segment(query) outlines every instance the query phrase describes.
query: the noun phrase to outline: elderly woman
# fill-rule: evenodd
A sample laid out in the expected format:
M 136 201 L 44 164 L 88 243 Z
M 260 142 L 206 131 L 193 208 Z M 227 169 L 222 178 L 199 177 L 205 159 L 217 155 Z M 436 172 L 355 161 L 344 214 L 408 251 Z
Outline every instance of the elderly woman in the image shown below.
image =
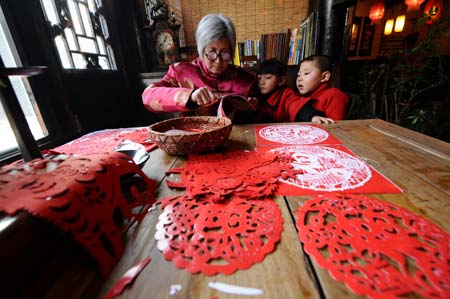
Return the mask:
M 181 112 L 198 108 L 216 99 L 218 94 L 238 94 L 246 97 L 254 94 L 256 90 L 255 78 L 251 74 L 239 67 L 235 67 L 232 63 L 236 41 L 236 35 L 234 26 L 230 19 L 222 14 L 209 14 L 202 18 L 198 26 L 196 34 L 197 48 L 199 57 L 192 62 L 181 62 L 171 65 L 167 73 L 162 80 L 147 87 L 143 93 L 143 102 L 146 108 L 154 112 Z M 211 115 L 214 110 L 210 110 Z

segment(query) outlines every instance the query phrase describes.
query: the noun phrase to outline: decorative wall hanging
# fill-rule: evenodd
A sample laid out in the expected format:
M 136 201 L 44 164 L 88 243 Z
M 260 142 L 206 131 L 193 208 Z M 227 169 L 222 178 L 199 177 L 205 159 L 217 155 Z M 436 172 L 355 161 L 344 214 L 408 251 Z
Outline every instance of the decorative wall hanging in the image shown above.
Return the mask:
M 291 157 L 292 172 L 298 173 L 279 180 L 282 182 L 276 191 L 276 194 L 283 195 L 301 195 L 340 191 L 354 193 L 401 193 L 402 191 L 390 181 L 364 162 L 343 146 L 335 145 L 323 146 L 307 145 L 305 146 L 286 146 L 270 149 L 269 151 L 278 155 Z
M 29 162 L 11 164 L 0 168 L 0 210 L 12 216 L 19 211 L 23 211 L 48 221 L 56 226 L 64 232 L 70 232 L 73 236 L 96 260 L 100 267 L 102 274 L 107 275 L 121 256 L 124 249 L 122 241 L 122 227 L 115 223 L 115 218 L 118 214 L 126 224 L 135 221 L 139 222 L 146 214 L 145 206 L 152 205 L 155 201 L 153 194 L 156 186 L 155 182 L 149 179 L 130 159 L 127 155 L 120 153 L 110 153 L 83 156 L 69 156 L 63 159 L 60 155 L 43 159 L 35 159 Z M 139 186 L 139 190 L 133 183 L 126 187 L 121 184 L 121 176 L 136 174 L 140 176 L 146 187 Z
M 109 129 L 93 132 L 53 149 L 49 152 L 71 154 L 91 154 L 107 152 L 112 152 L 119 146 L 122 141 L 126 140 L 130 140 L 133 142 L 138 143 L 143 145 L 147 151 L 154 149 L 158 146 L 155 143 L 148 140 L 150 137 L 147 128 L 124 128 L 122 129 Z
M 426 18 L 426 22 L 427 24 L 431 24 L 436 21 L 440 18 L 443 7 L 443 0 L 429 0 L 426 4 L 424 9 L 424 13 Z
M 318 144 L 343 144 L 340 141 L 321 127 L 317 125 L 271 125 L 269 126 L 256 126 L 255 129 L 256 142 L 257 146 L 264 146 L 268 145 L 271 146 L 283 144 L 301 145 Z
M 233 151 L 226 154 L 191 155 L 185 164 L 185 168 L 174 168 L 167 173 L 177 173 L 181 174 L 181 182 L 166 181 L 169 187 L 176 188 L 186 189 L 187 195 L 193 198 L 205 196 L 216 202 L 224 201 L 233 197 L 242 197 L 248 200 L 264 198 L 273 195 L 278 185 L 278 177 L 286 173 L 291 173 L 289 163 L 280 163 L 277 155 L 265 152 L 255 152 Z
M 163 200 L 163 212 L 156 227 L 155 239 L 158 240 L 157 247 L 162 251 L 165 258 L 173 262 L 177 268 L 184 269 L 192 273 L 197 273 L 201 272 L 206 275 L 214 275 L 218 273 L 231 274 L 240 269 L 247 269 L 257 262 L 261 262 L 267 254 L 273 251 L 277 242 L 279 242 L 283 228 L 283 220 L 280 209 L 272 199 L 250 200 L 238 198 L 222 203 L 216 203 L 209 199 L 195 200 L 187 196 L 168 198 Z
M 450 235 L 427 220 L 393 204 L 360 195 L 343 196 L 334 194 L 318 196 L 305 202 L 298 211 L 296 224 L 300 240 L 304 243 L 304 249 L 322 267 L 328 270 L 333 278 L 343 282 L 355 293 L 373 298 L 450 298 Z

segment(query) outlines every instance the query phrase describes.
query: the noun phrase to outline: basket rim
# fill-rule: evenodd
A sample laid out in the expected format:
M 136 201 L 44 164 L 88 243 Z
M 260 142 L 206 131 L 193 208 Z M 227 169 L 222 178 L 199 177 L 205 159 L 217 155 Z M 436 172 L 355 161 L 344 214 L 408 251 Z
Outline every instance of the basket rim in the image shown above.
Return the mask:
M 188 135 L 194 135 L 207 133 L 211 132 L 228 127 L 233 125 L 232 121 L 228 117 L 210 116 L 187 116 L 185 117 L 179 117 L 167 119 L 153 124 L 148 127 L 149 133 L 154 133 L 159 135 L 170 136 L 179 136 L 186 135 L 185 133 L 181 133 L 173 134 L 175 133 L 167 134 L 164 132 L 157 131 L 153 129 L 154 126 L 161 125 L 165 123 L 168 123 L 180 120 L 189 119 L 223 119 L 225 122 L 222 126 L 199 132 L 193 132 Z

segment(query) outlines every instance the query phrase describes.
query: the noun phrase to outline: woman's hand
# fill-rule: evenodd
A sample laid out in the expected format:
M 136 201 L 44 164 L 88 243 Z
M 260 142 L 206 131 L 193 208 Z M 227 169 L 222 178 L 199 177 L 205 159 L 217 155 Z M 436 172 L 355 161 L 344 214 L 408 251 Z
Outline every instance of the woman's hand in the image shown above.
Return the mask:
M 312 116 L 311 122 L 318 124 L 328 124 L 335 123 L 335 121 L 333 119 L 319 116 L 314 116 L 313 118 Z
M 197 104 L 195 105 L 201 106 L 209 103 L 217 97 L 212 93 L 212 91 L 206 87 L 202 87 L 198 89 L 197 89 L 193 92 L 192 93 L 190 98 L 191 102 Z

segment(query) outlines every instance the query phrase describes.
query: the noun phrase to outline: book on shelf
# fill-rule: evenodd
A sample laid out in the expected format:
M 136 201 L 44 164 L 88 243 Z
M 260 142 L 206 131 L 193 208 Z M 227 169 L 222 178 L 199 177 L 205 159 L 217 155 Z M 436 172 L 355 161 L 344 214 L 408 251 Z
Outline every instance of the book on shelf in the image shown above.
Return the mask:
M 317 54 L 318 46 L 319 23 L 318 12 L 313 12 L 306 18 L 301 22 L 300 26 L 292 29 L 292 33 L 289 45 L 289 55 L 287 60 L 289 65 L 296 65 L 302 61 L 305 58 L 311 55 Z

